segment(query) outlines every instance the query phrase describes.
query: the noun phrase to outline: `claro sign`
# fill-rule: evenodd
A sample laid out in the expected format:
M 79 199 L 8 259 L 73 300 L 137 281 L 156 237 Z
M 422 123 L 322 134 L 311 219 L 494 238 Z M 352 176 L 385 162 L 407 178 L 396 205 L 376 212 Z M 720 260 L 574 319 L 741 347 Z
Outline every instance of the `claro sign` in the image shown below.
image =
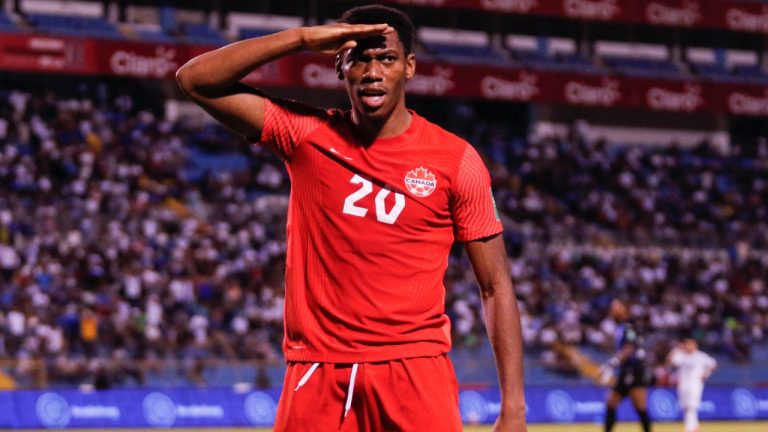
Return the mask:
M 504 100 L 513 102 L 563 104 L 596 107 L 622 107 L 681 112 L 711 112 L 768 117 L 768 86 L 710 81 L 682 81 L 624 76 L 587 74 L 574 71 L 537 70 L 462 64 L 449 64 L 426 60 L 419 63 L 419 73 L 407 84 L 407 92 L 413 95 Z M 176 45 L 110 41 L 74 38 L 0 33 L 0 70 L 30 72 L 54 72 L 63 74 L 127 76 L 143 79 L 172 79 L 178 67 L 193 57 L 214 48 L 210 46 L 180 44 Z M 243 80 L 245 84 L 261 87 L 313 88 L 335 90 L 343 88 L 343 82 L 338 79 L 330 59 L 312 54 L 299 54 L 280 59 L 263 67 Z M 658 3 L 671 4 L 674 0 L 657 0 Z M 592 1 L 591 5 L 612 3 Z
M 158 46 L 153 54 L 148 55 L 128 49 L 119 49 L 112 53 L 109 63 L 112 72 L 117 75 L 144 78 L 164 78 L 173 75 L 180 65 L 177 59 L 177 53 L 175 49 L 162 46 Z
M 529 101 L 539 94 L 540 90 L 538 86 L 538 75 L 527 72 L 520 72 L 515 79 L 507 79 L 492 75 L 485 76 L 481 81 L 481 92 L 484 97 L 491 99 L 497 99 L 517 101 Z
M 768 116 L 768 90 L 767 88 L 761 96 L 739 91 L 735 91 L 729 94 L 728 99 L 728 105 L 729 109 L 732 113 L 740 115 L 761 116 Z
M 698 24 L 702 21 L 701 6 L 698 2 L 691 1 L 687 1 L 678 7 L 673 6 L 658 2 L 651 2 L 646 5 L 645 10 L 645 14 L 646 18 L 649 23 L 671 26 L 688 27 L 692 27 Z
M 585 82 L 578 80 L 571 80 L 566 83 L 564 87 L 564 97 L 567 102 L 574 105 L 583 105 L 609 107 L 617 104 L 622 99 L 621 84 L 619 80 L 610 78 L 603 78 L 599 84 L 594 84 Z
M 674 90 L 660 86 L 651 86 L 646 93 L 646 98 L 647 106 L 654 110 L 659 110 L 683 112 L 689 112 L 696 111 L 702 108 L 704 104 L 704 100 L 702 97 L 702 89 L 700 85 L 694 84 L 686 84 L 681 91 Z
M 725 14 L 725 18 L 726 26 L 730 29 L 751 32 L 768 33 L 768 6 L 763 6 L 759 12 L 751 12 L 742 8 L 732 7 L 727 10 Z

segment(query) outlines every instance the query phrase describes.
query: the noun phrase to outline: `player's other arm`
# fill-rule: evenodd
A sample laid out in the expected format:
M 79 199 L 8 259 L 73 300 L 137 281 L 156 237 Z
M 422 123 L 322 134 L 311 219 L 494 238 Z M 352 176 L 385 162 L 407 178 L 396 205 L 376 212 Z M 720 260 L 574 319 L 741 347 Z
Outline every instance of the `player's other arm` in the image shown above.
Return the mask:
M 678 345 L 673 348 L 668 354 L 666 358 L 666 365 L 674 367 L 678 367 L 681 361 L 682 348 Z
M 524 393 L 523 388 L 523 351 L 519 310 L 508 269 L 507 256 L 501 233 L 490 237 L 466 242 L 465 247 L 479 284 L 482 298 L 484 315 L 488 336 L 495 355 L 498 370 L 501 393 L 501 411 L 499 419 L 494 427 L 494 431 L 510 431 L 517 432 L 526 430 Z
M 189 97 L 223 124 L 236 133 L 250 139 L 258 139 L 264 126 L 264 99 L 252 89 L 240 83 L 243 78 L 260 66 L 287 55 L 303 50 L 310 50 L 325 54 L 334 54 L 356 46 L 355 40 L 363 37 L 384 34 L 394 30 L 385 24 L 367 25 L 331 24 L 320 26 L 296 28 L 261 37 L 240 41 L 195 57 L 180 68 L 175 75 L 181 88 Z
M 717 369 L 718 365 L 717 361 L 712 357 L 708 355 L 706 355 L 706 359 L 707 363 L 705 370 L 705 375 L 704 373 L 703 380 L 704 380 L 708 379 L 716 369 Z

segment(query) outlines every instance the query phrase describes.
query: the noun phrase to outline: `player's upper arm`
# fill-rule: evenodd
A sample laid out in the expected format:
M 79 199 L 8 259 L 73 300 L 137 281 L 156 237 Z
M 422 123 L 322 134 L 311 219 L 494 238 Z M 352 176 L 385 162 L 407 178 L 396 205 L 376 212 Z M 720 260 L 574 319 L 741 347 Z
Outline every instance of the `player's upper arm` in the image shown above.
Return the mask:
M 457 239 L 464 242 L 489 237 L 502 231 L 502 227 L 493 196 L 491 186 L 490 176 L 486 167 L 479 155 L 473 147 L 467 144 L 458 168 L 452 196 L 451 208 Z
M 706 360 L 707 358 L 707 367 L 712 370 L 716 369 L 718 365 L 716 359 L 711 356 L 707 355 Z
M 681 360 L 681 355 L 680 350 L 676 348 L 672 350 L 668 356 L 668 363 L 676 367 L 680 365 L 682 358 Z
M 186 65 L 177 71 L 176 77 L 180 87 L 189 97 L 222 124 L 234 132 L 244 137 L 251 139 L 259 137 L 264 125 L 264 98 L 255 90 L 241 83 L 237 83 L 225 89 L 216 89 L 216 91 L 207 91 L 194 85 L 188 77 L 189 75 L 185 70 Z

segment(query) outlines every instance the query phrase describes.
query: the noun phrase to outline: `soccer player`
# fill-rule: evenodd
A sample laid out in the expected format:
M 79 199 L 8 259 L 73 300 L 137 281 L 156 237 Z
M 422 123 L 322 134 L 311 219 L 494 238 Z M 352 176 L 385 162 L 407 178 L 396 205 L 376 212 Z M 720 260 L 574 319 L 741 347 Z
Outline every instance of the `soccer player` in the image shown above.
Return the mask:
M 686 338 L 668 354 L 667 362 L 678 370 L 678 380 L 677 389 L 679 402 L 684 414 L 684 422 L 685 432 L 699 432 L 698 410 L 701 403 L 705 380 L 710 376 L 717 366 L 716 360 L 707 354 L 699 350 L 696 340 L 692 338 Z
M 288 213 L 284 352 L 288 365 L 275 425 L 275 431 L 461 431 L 456 378 L 447 354 L 450 348 L 450 323 L 444 311 L 445 287 L 442 283 L 453 238 L 463 241 L 480 286 L 487 330 L 496 357 L 502 397 L 501 412 L 494 427 L 498 431 L 526 430 L 519 314 L 507 266 L 501 226 L 492 197 L 488 171 L 472 146 L 405 107 L 405 83 L 416 74 L 416 58 L 412 50 L 414 28 L 408 16 L 387 6 L 371 5 L 347 10 L 338 23 L 293 29 L 232 44 L 192 59 L 176 73 L 181 87 L 192 99 L 230 129 L 276 153 L 285 161 L 292 183 Z M 307 50 L 335 56 L 337 77 L 344 82 L 352 110 L 324 110 L 271 98 L 238 82 L 260 66 L 284 56 Z
M 615 339 L 617 352 L 601 367 L 602 371 L 607 371 L 619 368 L 615 384 L 608 397 L 606 404 L 605 431 L 610 432 L 615 424 L 618 405 L 625 398 L 629 396 L 641 422 L 644 432 L 651 432 L 651 423 L 647 408 L 647 388 L 649 381 L 644 361 L 645 353 L 642 347 L 642 340 L 635 329 L 629 321 L 630 315 L 626 304 L 617 298 L 610 303 L 609 314 L 617 324 Z

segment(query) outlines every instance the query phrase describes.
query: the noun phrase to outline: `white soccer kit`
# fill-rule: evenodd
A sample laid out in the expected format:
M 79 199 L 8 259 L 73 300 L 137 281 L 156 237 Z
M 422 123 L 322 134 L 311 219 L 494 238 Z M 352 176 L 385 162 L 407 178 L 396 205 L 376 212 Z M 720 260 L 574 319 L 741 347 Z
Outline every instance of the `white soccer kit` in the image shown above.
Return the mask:
M 716 365 L 716 361 L 712 357 L 705 353 L 700 351 L 696 351 L 690 353 L 677 349 L 671 356 L 670 361 L 674 366 L 678 368 L 678 395 L 681 406 L 698 409 L 701 403 L 704 384 L 707 375 Z

